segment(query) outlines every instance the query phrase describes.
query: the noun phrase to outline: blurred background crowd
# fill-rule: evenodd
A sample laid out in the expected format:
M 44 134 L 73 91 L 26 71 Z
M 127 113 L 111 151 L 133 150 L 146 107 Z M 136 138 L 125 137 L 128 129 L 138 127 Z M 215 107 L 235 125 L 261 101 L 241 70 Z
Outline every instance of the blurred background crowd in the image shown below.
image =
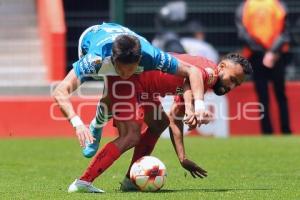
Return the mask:
M 239 5 L 245 1 L 239 0 L 230 0 L 226 1 L 218 0 L 203 1 L 193 0 L 181 1 L 157 0 L 145 0 L 141 1 L 135 0 L 117 0 L 113 1 L 105 0 L 100 2 L 91 0 L 88 4 L 83 4 L 78 1 L 64 1 L 64 10 L 65 8 L 67 30 L 68 66 L 77 58 L 77 54 L 76 49 L 79 36 L 86 27 L 106 21 L 115 21 L 131 28 L 145 37 L 155 45 L 161 46 L 157 40 L 163 39 L 161 35 L 163 32 L 168 37 L 181 40 L 183 48 L 192 42 L 185 38 L 200 38 L 200 41 L 204 39 L 207 43 L 208 48 L 213 60 L 218 59 L 216 54 L 223 55 L 229 52 L 242 50 L 244 42 L 238 35 L 238 29 L 236 25 L 236 14 Z M 298 45 L 300 41 L 300 2 L 293 0 L 288 0 L 283 2 L 287 5 L 288 11 L 289 32 L 291 39 L 291 48 L 289 51 L 290 58 L 286 76 L 288 80 L 296 80 L 300 78 L 300 70 L 295 66 L 299 66 L 298 56 L 299 52 Z M 194 51 L 194 49 L 184 49 L 184 51 Z M 178 51 L 183 51 L 179 48 Z

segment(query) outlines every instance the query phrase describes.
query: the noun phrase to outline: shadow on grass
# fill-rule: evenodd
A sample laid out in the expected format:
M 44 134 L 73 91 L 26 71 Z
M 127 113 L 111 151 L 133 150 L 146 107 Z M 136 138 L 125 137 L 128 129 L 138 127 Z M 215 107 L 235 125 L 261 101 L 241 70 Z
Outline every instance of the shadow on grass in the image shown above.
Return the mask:
M 197 189 L 180 189 L 176 190 L 168 189 L 163 189 L 159 191 L 153 193 L 170 193 L 185 192 L 189 192 L 193 193 L 198 192 L 230 192 L 247 191 L 269 191 L 274 189 L 268 188 L 248 188 L 250 189 L 235 188 L 217 189 L 210 189 L 201 188 Z M 126 191 L 128 192 L 123 192 L 126 193 L 135 193 L 140 191 Z M 147 193 L 149 192 L 144 192 Z
M 247 191 L 267 191 L 272 190 L 274 189 L 266 188 L 256 188 L 242 189 L 236 188 L 212 189 L 198 188 L 200 189 L 187 189 L 169 190 L 169 189 L 157 191 L 157 193 L 168 193 L 185 192 L 230 192 Z

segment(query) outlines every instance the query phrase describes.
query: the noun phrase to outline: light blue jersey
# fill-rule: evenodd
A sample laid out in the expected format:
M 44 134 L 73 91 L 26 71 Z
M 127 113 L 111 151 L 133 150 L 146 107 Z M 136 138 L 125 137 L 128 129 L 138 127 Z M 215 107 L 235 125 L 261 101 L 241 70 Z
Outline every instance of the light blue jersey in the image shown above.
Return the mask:
M 81 52 L 80 58 L 77 62 L 73 63 L 73 67 L 78 78 L 83 82 L 90 79 L 95 79 L 102 75 L 114 75 L 118 76 L 113 65 L 111 61 L 112 50 L 112 46 L 114 41 L 116 37 L 122 34 L 127 34 L 136 36 L 139 40 L 141 44 L 141 48 L 142 56 L 139 66 L 136 73 L 148 70 L 160 70 L 169 73 L 173 74 L 177 72 L 178 64 L 177 59 L 170 55 L 157 48 L 152 46 L 144 37 L 140 36 L 129 29 L 120 25 L 112 23 L 103 23 L 102 25 L 98 25 L 93 27 L 89 29 L 84 33 L 83 32 L 82 40 L 79 47 Z

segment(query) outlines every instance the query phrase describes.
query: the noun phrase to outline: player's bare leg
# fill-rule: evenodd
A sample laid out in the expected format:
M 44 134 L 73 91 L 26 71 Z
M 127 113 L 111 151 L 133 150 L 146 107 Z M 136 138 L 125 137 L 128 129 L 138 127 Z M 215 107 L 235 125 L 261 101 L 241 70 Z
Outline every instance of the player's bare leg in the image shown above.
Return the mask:
M 140 137 L 141 128 L 141 124 L 135 121 L 114 121 L 119 131 L 119 137 L 105 145 L 96 155 L 91 162 L 89 166 L 80 178 L 71 184 L 68 191 L 71 192 L 87 192 L 94 193 L 95 191 L 95 187 L 91 185 L 94 180 L 99 176 L 115 162 L 120 156 L 122 154 L 139 143 Z M 98 192 L 102 190 L 96 188 Z
M 91 122 L 89 127 L 90 131 L 90 132 L 95 139 L 93 143 L 86 143 L 85 149 L 84 147 L 82 151 L 82 152 L 85 157 L 89 158 L 93 157 L 96 153 L 99 147 L 100 142 L 102 134 L 102 130 L 107 121 L 112 118 L 111 112 L 109 111 L 110 105 L 110 100 L 108 96 L 106 96 L 100 100 L 97 106 L 96 116 L 94 118 Z

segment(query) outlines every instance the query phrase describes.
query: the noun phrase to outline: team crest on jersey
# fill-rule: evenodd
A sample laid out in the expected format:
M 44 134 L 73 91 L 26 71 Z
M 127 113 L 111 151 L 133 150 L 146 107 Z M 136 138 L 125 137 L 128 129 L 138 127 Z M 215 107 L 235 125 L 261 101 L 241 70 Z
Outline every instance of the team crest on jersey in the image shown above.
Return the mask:
M 216 75 L 215 71 L 211 68 L 209 67 L 207 67 L 204 69 L 207 73 L 208 74 L 207 85 L 212 85 L 215 81 Z

